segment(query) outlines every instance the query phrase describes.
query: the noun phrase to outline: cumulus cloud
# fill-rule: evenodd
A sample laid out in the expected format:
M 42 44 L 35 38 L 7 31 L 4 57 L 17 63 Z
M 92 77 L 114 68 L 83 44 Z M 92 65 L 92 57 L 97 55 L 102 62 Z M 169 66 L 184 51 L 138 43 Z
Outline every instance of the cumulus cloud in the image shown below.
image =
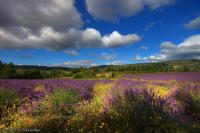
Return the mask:
M 81 54 L 79 53 L 75 50 L 66 50 L 65 52 L 68 54 L 75 56 L 79 56 Z
M 82 47 L 90 48 L 109 47 L 114 47 L 123 46 L 127 44 L 132 44 L 140 40 L 139 36 L 135 34 L 131 34 L 127 35 L 124 36 L 115 31 L 111 34 L 107 36 L 107 35 L 102 37 L 99 31 L 96 30 L 92 28 L 88 28 L 84 30 L 70 29 L 68 32 L 64 33 L 58 32 L 53 29 L 50 27 L 45 27 L 41 29 L 40 34 L 41 35 L 35 35 L 30 33 L 29 32 L 27 37 L 23 39 L 13 35 L 8 32 L 3 30 L 4 29 L 0 29 L 0 49 L 16 49 L 33 48 L 37 49 L 42 48 L 53 51 L 60 51 L 65 50 L 69 48 L 78 49 Z
M 94 65 L 94 61 L 90 60 L 78 60 L 76 61 L 66 62 L 53 65 L 54 66 L 68 67 L 71 68 L 85 67 L 89 67 L 93 65 Z
M 198 16 L 198 17 L 190 21 L 189 23 L 183 25 L 188 29 L 191 29 L 200 28 L 200 16 Z
M 37 33 L 41 31 L 39 30 L 45 26 L 51 27 L 55 30 L 62 31 L 64 31 L 73 27 L 75 28 L 79 28 L 81 27 L 83 23 L 79 13 L 74 6 L 74 0 L 13 0 L 5 0 L 7 1 L 1 0 L 0 3 L 0 16 L 1 20 L 0 23 L 0 27 L 6 29 L 15 35 L 16 35 L 21 32 L 16 30 L 19 28 L 23 27 L 27 29 L 28 29 L 34 33 Z M 18 36 L 23 36 L 21 37 L 28 35 L 25 33 Z
M 160 46 L 160 53 L 152 55 L 147 57 L 143 57 L 143 58 L 139 56 L 136 56 L 136 58 L 132 58 L 132 60 L 145 61 L 156 61 L 173 60 L 180 60 L 187 59 L 200 60 L 200 34 L 195 35 L 191 36 L 190 37 L 186 39 L 181 43 L 177 45 L 170 42 L 163 42 Z
M 25 49 L 29 48 L 32 49 L 37 49 L 44 48 L 51 51 L 64 51 L 68 49 L 78 49 L 83 47 L 90 48 L 115 47 L 119 46 L 123 46 L 127 44 L 132 44 L 140 40 L 140 37 L 136 34 L 122 35 L 116 31 L 115 31 L 109 35 L 102 36 L 100 32 L 95 29 L 91 28 L 83 29 L 85 30 L 80 29 L 83 24 L 80 13 L 76 9 L 74 5 L 75 0 L 14 0 L 7 0 L 5 1 L 0 1 L 0 49 Z M 77 55 L 77 53 L 68 51 L 68 53 L 75 54 Z
M 102 56 L 99 56 L 99 58 L 105 60 L 110 61 L 115 59 L 119 56 L 116 54 L 109 54 L 105 52 L 100 55 Z
M 140 40 L 141 39 L 138 35 L 134 34 L 125 35 L 125 36 L 122 35 L 116 31 L 115 30 L 112 34 L 104 36 L 102 39 L 103 42 L 106 47 L 115 47 L 122 46 L 128 44 L 134 43 Z
M 170 5 L 175 3 L 176 0 L 86 0 L 86 4 L 88 12 L 96 19 L 102 19 L 108 21 L 113 21 L 117 20 L 118 17 L 128 17 L 134 15 L 142 10 L 146 6 L 153 10 L 161 7 Z
M 118 61 L 107 62 L 106 65 L 121 65 L 126 64 L 126 61 L 116 60 Z
M 107 0 L 86 0 L 86 4 L 88 12 L 97 19 L 112 20 L 116 20 L 118 16 L 131 16 L 135 14 L 143 9 L 143 5 L 141 1 L 141 0 Z

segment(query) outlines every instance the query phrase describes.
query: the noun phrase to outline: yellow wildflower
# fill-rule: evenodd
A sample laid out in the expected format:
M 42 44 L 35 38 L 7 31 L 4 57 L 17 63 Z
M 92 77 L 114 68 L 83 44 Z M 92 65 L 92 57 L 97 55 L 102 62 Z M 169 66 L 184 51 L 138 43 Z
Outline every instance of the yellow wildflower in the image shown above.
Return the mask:
M 4 124 L 0 126 L 0 130 L 1 129 L 5 128 L 5 124 Z

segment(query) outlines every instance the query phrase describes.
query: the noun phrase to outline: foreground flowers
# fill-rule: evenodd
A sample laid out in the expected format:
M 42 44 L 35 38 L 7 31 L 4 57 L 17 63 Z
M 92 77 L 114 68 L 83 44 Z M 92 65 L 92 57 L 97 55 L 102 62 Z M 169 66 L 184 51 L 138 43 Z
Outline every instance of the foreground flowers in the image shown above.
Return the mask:
M 0 130 L 11 129 L 38 129 L 42 132 L 65 132 L 69 133 L 86 132 L 98 132 L 119 133 L 123 132 L 138 133 L 144 132 L 145 133 L 182 132 L 196 132 L 200 131 L 200 82 L 196 80 L 194 82 L 182 80 L 181 81 L 169 80 L 148 80 L 126 77 L 126 79 L 114 80 L 74 80 L 66 79 L 44 80 L 0 80 L 0 109 L 1 113 L 0 118 Z

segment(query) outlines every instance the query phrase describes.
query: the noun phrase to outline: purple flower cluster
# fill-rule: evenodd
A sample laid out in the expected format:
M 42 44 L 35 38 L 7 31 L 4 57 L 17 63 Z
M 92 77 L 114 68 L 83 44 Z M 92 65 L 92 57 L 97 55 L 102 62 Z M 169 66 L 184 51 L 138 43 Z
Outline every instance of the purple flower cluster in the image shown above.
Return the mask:
M 55 89 L 57 88 L 68 89 L 74 89 L 81 93 L 82 96 L 87 99 L 90 98 L 91 98 L 90 93 L 93 89 L 93 87 L 97 81 L 98 82 L 106 83 L 110 81 L 88 80 L 78 80 L 64 79 L 60 79 L 42 80 L 13 80 L 1 79 L 0 82 L 0 88 L 8 89 L 13 90 L 17 92 L 21 95 L 29 97 L 31 99 L 40 97 L 44 96 L 44 92 L 42 91 L 34 91 L 35 87 L 40 86 L 44 86 L 46 94 L 51 92 Z
M 95 123 L 95 128 L 102 119 L 104 119 L 102 123 L 104 123 L 99 126 L 101 130 L 106 125 L 113 127 L 120 131 L 123 126 L 125 129 L 130 128 L 130 132 L 134 131 L 138 132 L 142 131 L 146 132 L 148 131 L 152 132 L 164 130 L 168 130 L 165 132 L 173 132 L 175 128 L 176 124 L 182 123 L 186 124 L 188 122 L 190 126 L 200 127 L 200 90 L 199 77 L 200 73 L 187 73 L 170 73 L 148 74 L 123 75 L 121 79 L 115 80 L 83 80 L 61 79 L 31 80 L 12 80 L 0 79 L 0 91 L 4 89 L 12 90 L 18 94 L 17 97 L 27 99 L 27 101 L 20 103 L 19 110 L 19 115 L 35 115 L 40 117 L 45 114 L 48 116 L 54 114 L 58 114 L 61 119 L 65 121 L 63 118 L 72 118 L 72 120 L 79 120 L 72 117 L 86 117 L 82 124 L 86 124 L 85 128 L 92 124 L 90 123 L 87 125 L 87 122 L 91 120 Z M 91 115 L 89 110 L 95 110 L 95 113 Z M 98 91 L 97 87 L 102 87 L 102 89 L 108 89 Z M 83 111 L 82 113 L 79 109 L 79 105 Z M 117 125 L 119 121 L 123 125 Z M 92 118 L 99 116 L 102 118 Z M 17 106 L 12 105 L 14 109 Z M 95 91 L 93 91 L 94 85 L 95 87 Z M 75 112 L 79 115 L 74 115 Z M 87 100 L 86 104 L 83 103 Z M 119 129 L 118 126 L 122 126 Z M 195 130 L 200 128 L 194 128 Z M 98 114 L 98 112 L 102 113 Z

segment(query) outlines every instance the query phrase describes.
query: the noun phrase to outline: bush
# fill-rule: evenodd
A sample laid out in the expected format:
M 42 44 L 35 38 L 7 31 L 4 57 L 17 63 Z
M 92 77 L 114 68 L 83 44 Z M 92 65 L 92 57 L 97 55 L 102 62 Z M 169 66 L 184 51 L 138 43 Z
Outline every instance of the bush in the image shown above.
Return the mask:
M 43 78 L 39 70 L 35 69 L 30 69 L 32 70 L 26 70 L 24 73 L 24 78 L 27 79 L 42 79 Z
M 113 100 L 113 107 L 116 112 L 118 112 L 114 115 L 116 116 L 114 121 L 110 126 L 114 127 L 118 127 L 118 129 L 114 129 L 120 131 L 118 130 L 124 131 L 128 128 L 128 132 L 144 133 L 149 132 L 149 133 L 154 132 L 176 132 L 176 123 L 174 118 L 176 117 L 171 111 L 170 113 L 170 109 L 164 99 L 160 98 L 161 97 L 158 98 L 156 93 L 152 91 L 148 92 L 146 89 L 142 90 L 133 89 L 126 89 L 124 92 L 124 96 L 122 96 L 116 95 L 116 96 Z
M 72 77 L 75 79 L 80 79 L 84 77 L 84 76 L 80 74 L 76 74 Z
M 46 96 L 41 102 L 39 106 L 39 109 L 33 110 L 32 114 L 37 114 L 42 115 L 45 117 L 40 117 L 39 120 L 43 124 L 36 123 L 39 124 L 37 127 L 42 132 L 49 133 L 60 132 L 64 132 L 63 130 L 63 126 L 66 121 L 66 119 L 72 117 L 70 116 L 74 115 L 74 110 L 77 105 L 77 103 L 81 101 L 82 99 L 77 91 L 73 90 L 55 89 L 52 93 Z
M 199 128 L 200 131 L 200 88 L 199 90 L 198 86 L 190 86 L 186 87 L 181 89 L 181 87 L 174 95 L 177 100 L 182 104 L 184 109 L 183 110 L 183 111 L 188 118 L 192 118 L 194 126 L 195 127 Z
M 106 96 L 102 95 L 102 99 L 99 95 L 95 96 L 91 102 L 86 101 L 82 103 L 77 111 L 77 115 L 75 115 L 73 119 L 66 123 L 66 129 L 70 132 L 98 132 L 111 132 L 144 133 L 172 133 L 184 132 L 185 129 L 186 132 L 191 131 L 184 127 L 181 127 L 181 122 L 177 120 L 178 116 L 173 112 L 172 112 L 170 107 L 165 100 L 157 96 L 156 92 L 150 91 L 150 92 L 146 89 L 142 90 L 132 89 L 125 89 L 125 91 L 121 93 L 116 90 L 112 93 L 113 92 L 105 92 Z M 107 97 L 106 102 L 108 99 L 109 106 L 108 108 L 102 100 L 105 98 Z M 105 94 L 103 92 L 99 94 Z M 95 94 L 99 93 L 94 92 Z M 110 94 L 112 95 L 110 98 Z
M 80 97 L 78 92 L 74 90 L 69 90 L 59 89 L 55 89 L 53 93 L 46 97 L 42 102 L 40 106 L 40 111 L 46 111 L 47 108 L 49 108 L 51 112 L 52 113 L 56 113 L 56 115 L 64 116 L 68 115 L 73 112 L 74 105 L 78 102 L 81 101 L 81 97 Z

